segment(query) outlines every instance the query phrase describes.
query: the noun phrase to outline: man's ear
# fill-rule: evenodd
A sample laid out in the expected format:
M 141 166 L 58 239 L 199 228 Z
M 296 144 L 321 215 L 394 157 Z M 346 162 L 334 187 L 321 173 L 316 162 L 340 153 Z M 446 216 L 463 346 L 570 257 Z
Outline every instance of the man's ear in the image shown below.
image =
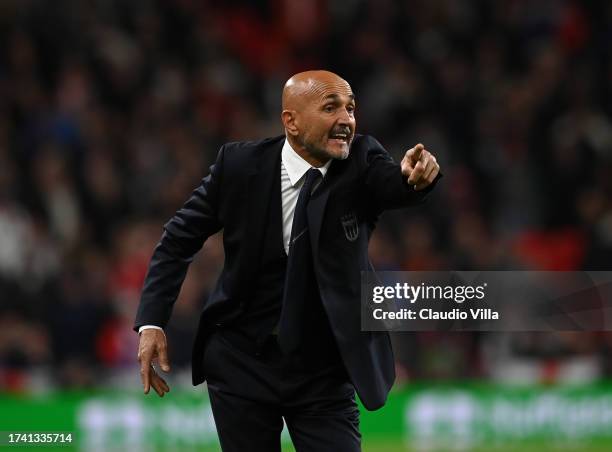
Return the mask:
M 295 110 L 283 110 L 281 114 L 281 119 L 283 124 L 286 131 L 293 136 L 297 136 L 299 131 L 296 123 L 296 114 Z

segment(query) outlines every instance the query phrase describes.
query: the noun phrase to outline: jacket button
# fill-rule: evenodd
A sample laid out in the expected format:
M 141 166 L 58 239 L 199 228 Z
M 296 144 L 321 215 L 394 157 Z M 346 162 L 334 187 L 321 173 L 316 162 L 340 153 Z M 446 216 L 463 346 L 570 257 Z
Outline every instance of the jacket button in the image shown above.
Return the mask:
M 221 328 L 225 325 L 224 324 L 220 322 L 221 323 L 216 323 L 215 326 L 219 328 Z

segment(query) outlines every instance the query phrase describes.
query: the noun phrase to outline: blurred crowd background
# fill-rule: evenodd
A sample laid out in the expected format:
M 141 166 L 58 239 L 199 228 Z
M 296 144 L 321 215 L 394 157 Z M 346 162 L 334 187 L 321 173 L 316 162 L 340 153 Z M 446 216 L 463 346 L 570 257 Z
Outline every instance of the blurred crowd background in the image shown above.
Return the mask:
M 280 135 L 280 95 L 284 81 L 294 72 L 314 68 L 327 68 L 347 78 L 357 96 L 358 132 L 375 135 L 397 159 L 418 141 L 426 144 L 441 164 L 445 177 L 426 207 L 384 215 L 369 250 L 374 267 L 381 270 L 607 270 L 612 260 L 612 3 L 608 1 L 378 0 L 181 0 L 85 1 L 1 0 L 0 5 L 0 391 L 27 392 L 56 388 L 81 388 L 137 382 L 137 336 L 131 328 L 147 263 L 164 225 L 203 177 L 223 142 Z M 394 336 L 400 382 L 480 379 L 518 383 L 590 382 L 610 377 L 612 370 L 612 335 L 607 333 L 510 334 L 476 333 L 403 333 Z M 167 331 L 175 381 L 188 385 L 192 337 L 201 305 L 224 262 L 219 235 L 211 238 L 190 269 Z

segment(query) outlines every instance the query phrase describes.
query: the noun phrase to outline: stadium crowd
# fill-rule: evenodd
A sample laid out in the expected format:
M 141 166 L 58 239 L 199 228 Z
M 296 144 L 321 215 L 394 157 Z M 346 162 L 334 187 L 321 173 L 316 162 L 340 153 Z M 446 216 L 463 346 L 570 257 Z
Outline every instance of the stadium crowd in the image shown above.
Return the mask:
M 148 260 L 165 223 L 206 173 L 221 143 L 282 134 L 279 113 L 281 87 L 289 75 L 310 68 L 328 68 L 347 78 L 357 96 L 358 132 L 375 135 L 396 158 L 419 141 L 436 153 L 446 176 L 425 207 L 383 216 L 369 249 L 374 268 L 392 270 L 607 270 L 612 260 L 612 5 L 604 0 L 491 1 L 416 0 L 210 1 L 187 0 L 77 1 L 3 0 L 0 11 L 0 390 L 15 392 L 112 384 L 135 376 L 137 339 L 132 324 Z M 612 335 L 607 333 L 418 333 L 394 335 L 400 381 L 479 378 L 513 381 L 590 381 L 612 375 Z M 223 264 L 220 236 L 214 236 L 193 262 L 167 330 L 174 372 L 188 374 L 192 338 L 200 306 Z

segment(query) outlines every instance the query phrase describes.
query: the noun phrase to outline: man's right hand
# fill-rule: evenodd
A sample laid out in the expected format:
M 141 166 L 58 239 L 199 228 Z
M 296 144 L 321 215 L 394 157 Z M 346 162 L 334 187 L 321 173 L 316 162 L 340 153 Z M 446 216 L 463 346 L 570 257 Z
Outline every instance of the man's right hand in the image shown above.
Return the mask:
M 170 368 L 168 359 L 166 338 L 163 331 L 155 328 L 148 328 L 143 330 L 140 334 L 138 357 L 140 364 L 140 373 L 145 395 L 148 394 L 151 386 L 152 386 L 159 396 L 163 397 L 165 393 L 170 391 L 169 387 L 164 379 L 158 375 L 152 363 L 156 358 L 163 372 L 169 372 Z

